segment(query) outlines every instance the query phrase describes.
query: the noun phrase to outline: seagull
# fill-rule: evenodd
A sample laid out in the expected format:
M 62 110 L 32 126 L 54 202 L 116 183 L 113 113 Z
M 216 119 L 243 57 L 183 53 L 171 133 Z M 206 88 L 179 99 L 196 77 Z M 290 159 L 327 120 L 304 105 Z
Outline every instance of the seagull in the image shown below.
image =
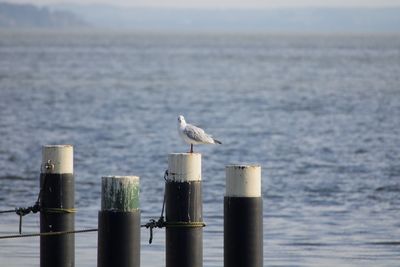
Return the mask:
M 185 119 L 181 114 L 178 118 L 178 130 L 180 135 L 187 144 L 190 144 L 190 153 L 193 153 L 193 145 L 196 144 L 222 144 L 221 142 L 213 138 L 209 135 L 202 129 L 193 125 L 186 123 Z

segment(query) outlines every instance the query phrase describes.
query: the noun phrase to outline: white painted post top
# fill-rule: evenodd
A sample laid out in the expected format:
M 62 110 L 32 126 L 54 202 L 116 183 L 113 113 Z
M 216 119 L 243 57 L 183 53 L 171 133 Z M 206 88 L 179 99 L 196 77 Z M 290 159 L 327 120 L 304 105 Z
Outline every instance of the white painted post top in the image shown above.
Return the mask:
M 226 197 L 261 197 L 261 167 L 258 165 L 227 165 L 226 168 Z
M 168 180 L 173 181 L 182 182 L 197 181 L 201 181 L 201 153 L 172 153 L 168 155 Z
M 73 173 L 73 145 L 46 145 L 42 147 L 42 165 L 41 172 L 44 173 L 71 174 Z

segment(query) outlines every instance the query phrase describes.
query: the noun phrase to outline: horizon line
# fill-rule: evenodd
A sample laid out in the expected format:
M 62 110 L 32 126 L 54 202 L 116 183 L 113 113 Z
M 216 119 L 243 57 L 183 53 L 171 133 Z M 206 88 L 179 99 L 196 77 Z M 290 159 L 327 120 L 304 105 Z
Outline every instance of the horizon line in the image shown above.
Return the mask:
M 5 0 L 7 1 L 2 0 L 0 3 L 15 5 L 31 5 L 39 7 L 50 7 L 67 5 L 71 5 L 84 7 L 93 6 L 103 6 L 119 8 L 127 8 L 150 9 L 189 9 L 212 10 L 265 10 L 288 9 L 381 9 L 400 8 L 400 4 L 390 5 L 384 5 L 380 6 L 370 5 L 365 6 L 359 5 L 326 5 L 328 6 L 318 5 L 295 6 L 290 5 L 286 6 L 263 6 L 259 7 L 253 6 L 190 6 L 162 5 L 132 5 L 126 4 L 104 3 L 99 2 L 93 3 L 71 2 L 49 3 L 32 3 L 27 1 L 23 2 L 16 3 L 11 1 Z

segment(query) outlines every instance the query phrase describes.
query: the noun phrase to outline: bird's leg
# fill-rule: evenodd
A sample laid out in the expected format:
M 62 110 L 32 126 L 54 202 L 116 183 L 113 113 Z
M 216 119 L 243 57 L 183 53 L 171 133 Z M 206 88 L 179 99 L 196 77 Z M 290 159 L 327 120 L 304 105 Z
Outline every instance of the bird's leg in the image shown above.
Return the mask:
M 190 153 L 193 153 L 193 144 L 191 144 Z

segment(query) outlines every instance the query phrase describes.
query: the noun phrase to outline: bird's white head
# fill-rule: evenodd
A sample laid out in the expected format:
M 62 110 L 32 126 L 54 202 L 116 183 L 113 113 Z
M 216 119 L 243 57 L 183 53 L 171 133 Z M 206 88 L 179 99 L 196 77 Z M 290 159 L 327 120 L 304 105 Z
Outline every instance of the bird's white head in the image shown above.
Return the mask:
M 184 116 L 180 115 L 178 117 L 178 123 L 181 124 L 185 124 L 186 122 Z

